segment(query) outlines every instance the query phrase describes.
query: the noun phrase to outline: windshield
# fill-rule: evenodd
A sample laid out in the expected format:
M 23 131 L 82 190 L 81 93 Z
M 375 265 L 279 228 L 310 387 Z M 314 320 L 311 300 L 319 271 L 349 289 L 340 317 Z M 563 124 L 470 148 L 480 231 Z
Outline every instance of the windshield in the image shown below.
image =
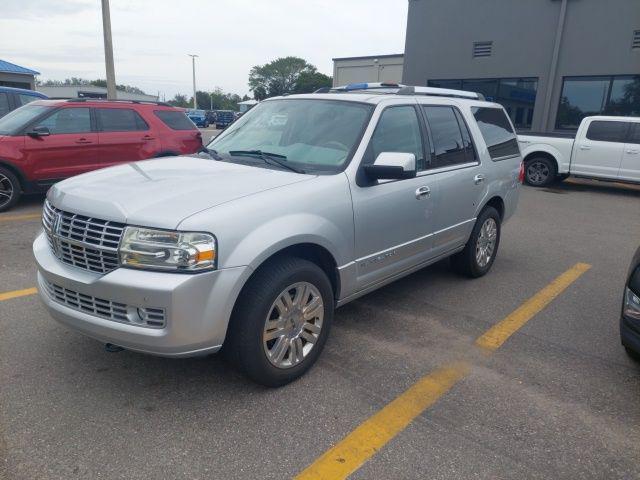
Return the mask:
M 38 116 L 48 110 L 54 108 L 52 107 L 35 105 L 26 105 L 14 110 L 1 118 L 0 119 L 0 135 L 11 135 L 22 129 L 25 125 Z
M 330 100 L 283 99 L 263 102 L 247 113 L 207 146 L 223 156 L 236 151 L 259 151 L 283 156 L 288 161 L 306 170 L 340 171 L 355 148 L 366 125 L 374 106 L 360 103 Z

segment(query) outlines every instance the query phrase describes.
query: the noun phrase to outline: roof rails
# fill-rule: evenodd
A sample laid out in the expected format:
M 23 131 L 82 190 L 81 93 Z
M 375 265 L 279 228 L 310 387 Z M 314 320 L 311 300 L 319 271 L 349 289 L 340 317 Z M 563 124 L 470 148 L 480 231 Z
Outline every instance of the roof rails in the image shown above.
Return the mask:
M 115 102 L 122 103 L 145 104 L 149 104 L 163 106 L 173 106 L 165 102 L 163 102 L 148 100 L 130 100 L 120 99 L 112 100 L 101 98 L 86 98 L 88 97 L 80 98 L 56 97 L 52 97 L 48 99 L 56 99 L 65 100 L 68 102 Z
M 324 87 L 317 90 L 313 93 L 342 93 L 364 91 L 380 93 L 403 95 L 414 95 L 437 96 L 458 98 L 484 100 L 486 99 L 481 93 L 450 89 L 432 87 L 408 86 L 396 83 L 390 83 L 378 82 L 376 83 L 356 83 L 332 88 Z
M 438 96 L 460 98 L 470 99 L 485 100 L 484 95 L 480 93 L 460 90 L 432 87 L 408 86 L 400 89 L 396 94 L 401 95 L 415 95 Z

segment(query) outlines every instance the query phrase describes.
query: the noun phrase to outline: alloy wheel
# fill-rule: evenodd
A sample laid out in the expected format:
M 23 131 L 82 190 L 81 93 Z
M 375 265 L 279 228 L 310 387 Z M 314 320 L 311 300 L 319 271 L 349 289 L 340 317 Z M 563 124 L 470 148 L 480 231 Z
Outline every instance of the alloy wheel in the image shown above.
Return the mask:
M 479 267 L 483 268 L 488 265 L 494 253 L 497 240 L 497 226 L 496 221 L 492 218 L 487 218 L 481 227 L 476 245 L 476 261 Z
M 0 174 L 0 209 L 6 205 L 10 202 L 13 196 L 14 192 L 14 187 L 11 181 L 8 177 L 1 173 Z
M 548 165 L 541 161 L 534 160 L 527 165 L 527 178 L 529 182 L 535 185 L 543 185 L 547 180 L 550 174 L 550 171 Z
M 264 350 L 270 363 L 279 368 L 291 368 L 301 363 L 310 353 L 318 341 L 322 327 L 324 315 L 324 305 L 322 297 L 318 289 L 312 284 L 308 282 L 298 282 L 287 287 L 277 296 L 269 311 L 265 323 L 262 337 Z

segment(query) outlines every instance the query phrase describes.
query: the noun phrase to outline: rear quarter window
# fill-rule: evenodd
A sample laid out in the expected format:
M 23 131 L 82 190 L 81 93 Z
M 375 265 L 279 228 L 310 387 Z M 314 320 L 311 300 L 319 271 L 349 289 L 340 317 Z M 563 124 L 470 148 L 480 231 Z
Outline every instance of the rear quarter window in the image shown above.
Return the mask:
M 176 111 L 164 110 L 157 110 L 153 113 L 167 126 L 173 130 L 192 130 L 197 127 L 188 118 L 185 113 Z
M 503 109 L 499 108 L 481 107 L 472 107 L 472 112 L 487 146 L 489 154 L 492 160 L 496 160 L 520 154 L 516 135 Z

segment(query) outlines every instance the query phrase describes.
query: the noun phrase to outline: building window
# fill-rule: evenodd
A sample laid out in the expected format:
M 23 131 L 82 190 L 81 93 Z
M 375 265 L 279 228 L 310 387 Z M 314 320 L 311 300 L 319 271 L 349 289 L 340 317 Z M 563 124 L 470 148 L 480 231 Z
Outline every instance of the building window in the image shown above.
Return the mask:
M 429 80 L 428 85 L 434 87 L 457 89 L 482 93 L 488 101 L 493 101 L 502 104 L 517 130 L 526 130 L 531 128 L 538 83 L 537 78 L 503 78 L 501 79 L 475 79 L 453 80 Z
M 577 129 L 583 118 L 587 116 L 600 115 L 635 116 L 640 115 L 640 76 L 629 76 L 568 77 L 564 78 L 556 120 L 556 129 Z

